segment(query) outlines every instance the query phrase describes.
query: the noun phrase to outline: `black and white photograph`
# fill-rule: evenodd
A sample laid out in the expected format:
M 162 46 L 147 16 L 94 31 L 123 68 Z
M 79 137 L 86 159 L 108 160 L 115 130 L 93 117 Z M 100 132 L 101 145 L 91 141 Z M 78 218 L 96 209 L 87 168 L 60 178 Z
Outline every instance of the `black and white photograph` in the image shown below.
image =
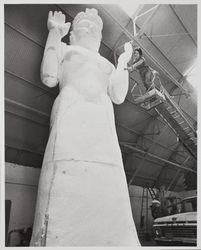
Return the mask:
M 198 209 L 199 187 L 197 151 L 199 73 L 198 67 L 198 16 L 199 4 L 195 3 L 142 3 L 138 1 L 128 2 L 120 1 L 115 4 L 109 3 L 27 3 L 4 3 L 4 70 L 4 164 L 1 176 L 3 195 L 3 225 L 5 247 L 131 247 L 135 249 L 146 247 L 173 249 L 180 247 L 187 249 L 197 249 L 200 245 L 198 237 L 199 222 L 197 214 Z

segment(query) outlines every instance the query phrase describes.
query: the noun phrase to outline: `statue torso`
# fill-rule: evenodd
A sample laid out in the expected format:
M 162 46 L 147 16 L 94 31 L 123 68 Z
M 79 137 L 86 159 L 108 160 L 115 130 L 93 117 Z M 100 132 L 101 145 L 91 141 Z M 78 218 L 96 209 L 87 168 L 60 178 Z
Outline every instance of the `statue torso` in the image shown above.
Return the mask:
M 107 89 L 112 71 L 114 67 L 109 61 L 100 55 L 100 54 L 78 46 L 71 46 L 73 45 L 64 47 L 64 50 L 61 62 L 60 69 L 60 87 L 62 88 L 66 86 L 70 86 L 77 90 L 80 94 L 84 96 L 92 99 L 97 97 L 105 93 L 107 93 Z

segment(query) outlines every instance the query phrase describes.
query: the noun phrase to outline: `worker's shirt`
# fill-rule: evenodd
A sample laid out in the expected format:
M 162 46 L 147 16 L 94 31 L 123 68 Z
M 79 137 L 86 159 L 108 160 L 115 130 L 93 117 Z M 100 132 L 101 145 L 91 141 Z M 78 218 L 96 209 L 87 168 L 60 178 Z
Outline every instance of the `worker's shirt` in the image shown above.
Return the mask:
M 133 65 L 134 65 L 140 61 L 141 59 L 142 61 L 143 62 L 138 65 L 134 67 L 140 72 L 138 73 L 142 76 L 149 70 L 149 66 L 147 65 L 145 60 L 144 57 L 140 57 L 140 58 L 134 61 Z

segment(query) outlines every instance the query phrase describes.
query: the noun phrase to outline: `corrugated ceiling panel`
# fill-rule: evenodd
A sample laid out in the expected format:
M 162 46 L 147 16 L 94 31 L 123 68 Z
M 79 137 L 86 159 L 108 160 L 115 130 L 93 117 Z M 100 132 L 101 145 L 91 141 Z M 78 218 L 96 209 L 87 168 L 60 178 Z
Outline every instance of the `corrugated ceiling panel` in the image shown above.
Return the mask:
M 136 142 L 136 136 L 135 134 L 130 132 L 126 129 L 117 124 L 116 125 L 116 129 L 119 142 L 124 142 L 128 143 L 126 142 L 131 143 Z
M 113 18 L 120 24 L 124 27 L 129 23 L 130 19 L 130 17 L 123 11 L 122 11 L 121 7 L 118 6 L 118 3 L 117 5 L 115 4 L 101 4 L 101 8 L 102 6 L 106 12 L 109 13 L 111 19 L 111 17 Z M 110 26 L 112 23 L 111 21 L 111 23 Z
M 138 171 L 138 175 L 150 177 L 156 180 L 158 175 L 160 172 L 162 168 L 163 167 L 150 162 L 146 162 L 146 161 L 139 165 L 140 167 Z
M 108 5 L 102 5 L 103 9 L 102 13 L 102 17 L 104 24 L 103 35 L 104 39 L 108 45 L 112 48 L 113 48 L 118 41 L 120 37 L 122 34 L 122 30 L 120 29 L 119 24 L 123 27 L 125 27 L 129 24 L 130 20 L 130 18 L 123 13 L 118 6 Z M 127 37 L 126 41 L 130 40 Z
M 40 67 L 42 59 L 43 51 L 43 49 L 36 44 L 29 40 L 25 37 L 18 33 L 18 32 L 7 26 L 6 25 L 5 32 L 6 36 L 5 37 L 5 69 L 19 76 L 24 78 L 29 81 L 33 82 L 40 85 L 41 84 L 40 75 Z
M 171 36 L 171 34 L 183 33 L 185 32 L 181 25 L 170 8 L 169 5 L 160 5 L 151 19 L 146 25 L 144 32 L 147 34 L 145 35 L 151 36 L 151 39 L 158 44 L 160 48 L 161 48 L 168 54 L 169 50 L 175 45 L 180 38 L 180 36 Z M 144 21 L 144 19 L 142 23 L 140 18 L 136 23 L 141 27 L 143 26 Z
M 153 154 L 165 159 L 169 158 L 172 153 L 172 151 L 160 146 L 161 145 L 157 143 L 157 140 L 156 137 L 154 141 L 152 141 L 144 140 L 143 147 L 144 145 L 145 151 L 147 151 Z
M 5 97 L 28 106 L 29 107 L 33 108 L 46 113 L 50 115 L 52 105 L 55 98 L 55 96 L 47 93 L 46 90 L 43 90 L 39 88 L 37 88 L 23 80 L 7 73 L 5 75 L 5 83 L 6 81 L 5 88 Z
M 181 4 L 183 5 L 179 4 L 181 5 L 172 5 L 173 8 L 186 28 L 187 30 L 193 38 L 196 43 L 197 41 L 197 4 L 187 4 L 189 5 Z
M 44 46 L 45 44 L 48 32 L 47 27 L 47 23 L 48 11 L 51 10 L 55 10 L 55 5 L 46 5 L 23 4 L 21 5 L 18 4 L 14 5 L 5 5 L 5 23 L 6 23 L 14 27 L 18 30 L 24 33 L 24 34 L 32 39 L 41 45 Z
M 166 147 L 170 147 L 175 143 L 177 143 L 176 138 L 177 138 L 175 134 L 170 127 L 166 126 L 166 128 L 163 124 L 163 127 L 159 125 L 156 125 L 159 123 L 156 121 L 152 120 L 152 123 L 150 122 L 147 127 L 144 131 L 145 135 L 146 134 L 152 133 L 154 134 L 152 135 L 150 135 L 150 139 L 152 136 L 156 142 L 161 144 Z M 154 133 L 158 133 L 159 134 L 155 134 L 155 136 Z
M 141 113 L 134 103 L 133 104 L 127 101 L 126 101 L 121 105 L 114 105 L 115 118 L 116 122 L 119 122 L 125 125 L 125 126 L 134 127 L 136 123 L 142 123 L 142 127 L 145 120 L 151 116 L 147 113 Z
M 40 114 L 37 110 L 29 108 L 29 107 L 22 104 L 14 101 L 10 99 L 6 99 L 5 102 L 5 108 L 6 112 L 12 114 L 18 118 L 17 116 L 24 118 L 25 120 L 29 120 L 31 122 L 36 123 L 41 126 L 46 127 L 48 130 L 49 126 L 49 116 L 45 113 L 40 112 Z
M 118 55 L 124 51 L 124 44 L 132 39 L 127 35 L 129 34 L 133 36 L 134 35 L 133 22 L 131 19 L 128 24 L 125 26 L 126 32 L 122 29 L 122 31 L 121 35 L 116 42 L 115 46 L 116 50 L 116 52 Z
M 39 145 L 47 143 L 46 142 L 48 137 L 49 131 L 46 127 L 33 122 L 26 119 L 20 117 L 16 117 L 14 114 L 6 113 L 5 120 L 5 132 L 6 140 L 7 144 L 12 146 L 14 144 L 19 146 L 19 147 L 23 146 L 24 148 L 37 149 Z
M 184 38 L 180 40 L 182 41 L 180 42 L 174 47 L 173 47 L 171 51 L 168 55 L 169 58 L 171 58 L 171 60 L 177 67 L 180 71 L 180 72 L 184 74 L 193 64 L 195 62 L 197 55 L 197 48 L 194 46 L 193 45 L 191 38 L 187 37 Z
M 187 68 L 191 65 L 196 56 L 196 48 L 191 38 L 187 35 L 177 35 L 180 34 L 185 34 L 186 32 L 183 26 L 174 13 L 169 5 L 160 5 L 150 22 L 146 25 L 145 32 L 147 36 L 153 36 L 151 39 L 161 50 L 165 55 L 176 67 L 183 74 Z M 136 22 L 141 26 L 143 25 L 141 18 Z

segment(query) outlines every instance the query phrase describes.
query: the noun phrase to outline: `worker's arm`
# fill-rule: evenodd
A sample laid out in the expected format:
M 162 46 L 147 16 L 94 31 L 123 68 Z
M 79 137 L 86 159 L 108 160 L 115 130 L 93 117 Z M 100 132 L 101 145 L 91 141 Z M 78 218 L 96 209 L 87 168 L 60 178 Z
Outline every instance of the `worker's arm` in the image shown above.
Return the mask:
M 108 88 L 108 92 L 111 99 L 114 103 L 119 104 L 123 103 L 127 94 L 129 81 L 128 71 L 124 69 L 127 67 L 127 63 L 130 61 L 132 54 L 132 46 L 130 43 L 126 43 L 124 46 L 124 50 L 126 50 L 119 56 L 118 61 L 117 68 L 113 70 Z
M 141 58 L 141 59 L 126 69 L 129 69 L 127 70 L 131 72 L 136 69 L 136 68 L 144 63 L 144 58 Z
M 47 40 L 45 47 L 43 58 L 41 66 L 41 79 L 44 84 L 50 87 L 53 87 L 57 85 L 59 78 L 58 80 L 58 75 L 59 65 L 61 58 L 61 51 L 63 46 L 61 40 L 68 32 L 70 27 L 70 23 L 65 23 L 65 15 L 64 15 L 60 12 L 54 12 L 54 15 L 51 10 L 49 13 L 48 20 L 47 24 L 49 32 Z

